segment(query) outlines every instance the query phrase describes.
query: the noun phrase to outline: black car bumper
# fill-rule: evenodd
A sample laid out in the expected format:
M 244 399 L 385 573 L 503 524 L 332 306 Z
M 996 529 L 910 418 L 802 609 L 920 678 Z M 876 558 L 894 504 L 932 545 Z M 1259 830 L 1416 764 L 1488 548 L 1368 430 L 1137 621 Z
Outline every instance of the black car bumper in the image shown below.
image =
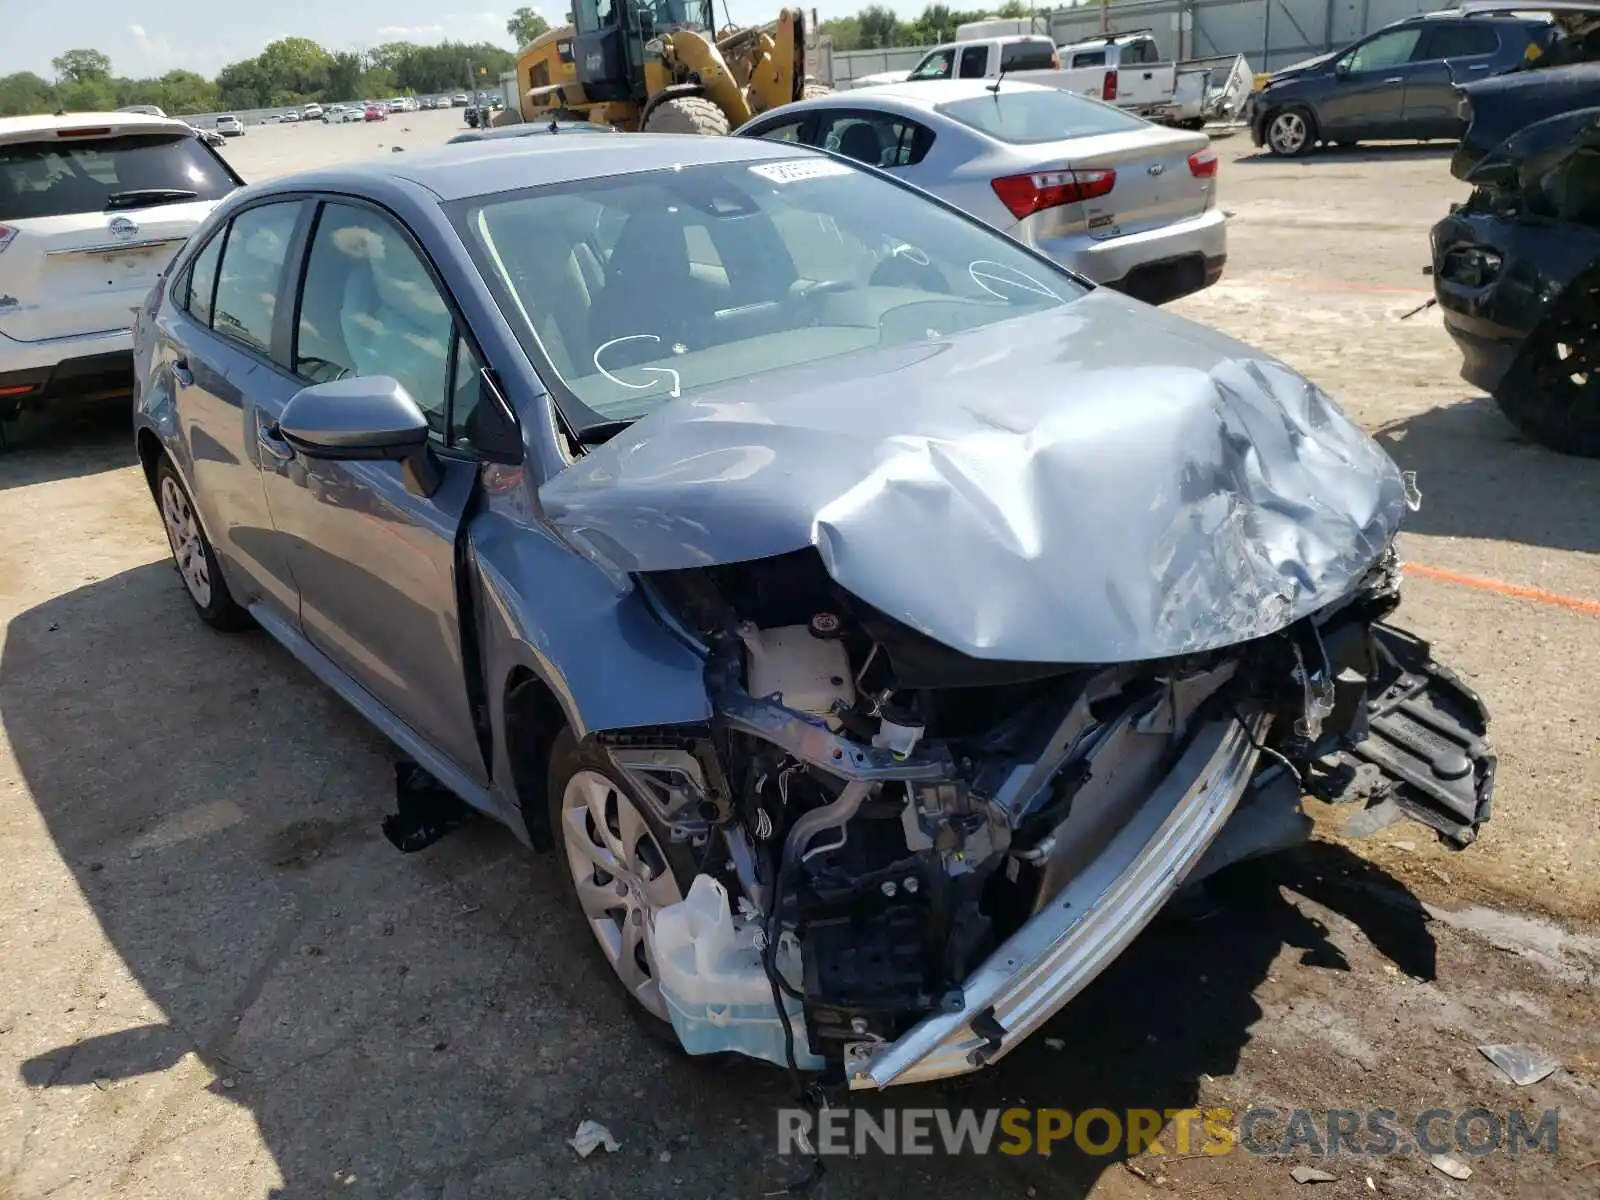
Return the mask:
M 1491 394 L 1497 390 L 1524 343 L 1552 305 L 1587 265 L 1600 260 L 1600 232 L 1564 222 L 1531 223 L 1489 212 L 1463 209 L 1441 220 L 1432 231 L 1434 288 L 1446 328 L 1463 353 L 1462 378 Z
M 133 360 L 131 349 L 64 360 L 53 365 L 0 373 L 0 419 L 14 415 L 23 408 L 64 400 L 93 400 L 131 393 L 134 381 Z
M 1226 262 L 1226 255 L 1210 257 L 1197 253 L 1141 264 L 1120 279 L 1106 282 L 1102 285 L 1153 305 L 1161 305 L 1201 290 L 1215 283 L 1222 276 Z

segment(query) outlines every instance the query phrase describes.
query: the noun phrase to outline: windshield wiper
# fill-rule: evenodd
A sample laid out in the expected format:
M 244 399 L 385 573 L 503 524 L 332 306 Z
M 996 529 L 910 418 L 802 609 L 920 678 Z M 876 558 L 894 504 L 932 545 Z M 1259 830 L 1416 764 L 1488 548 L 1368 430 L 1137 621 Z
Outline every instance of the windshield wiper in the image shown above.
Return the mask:
M 107 210 L 118 208 L 179 202 L 198 198 L 199 194 L 196 190 L 169 188 L 145 188 L 124 190 L 112 193 L 108 196 L 105 206 Z

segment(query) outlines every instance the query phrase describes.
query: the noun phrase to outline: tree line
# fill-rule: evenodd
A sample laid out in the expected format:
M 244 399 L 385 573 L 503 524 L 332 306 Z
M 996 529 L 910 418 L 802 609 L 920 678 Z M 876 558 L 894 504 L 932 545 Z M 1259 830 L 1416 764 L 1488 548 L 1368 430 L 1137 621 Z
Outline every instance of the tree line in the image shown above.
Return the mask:
M 491 43 L 446 42 L 427 46 L 403 42 L 387 43 L 365 51 L 330 51 L 307 37 L 289 37 L 270 43 L 255 57 L 226 65 L 213 80 L 190 70 L 174 69 L 157 78 L 136 79 L 115 75 L 110 57 L 96 49 L 71 49 L 51 60 L 54 81 L 28 71 L 0 77 L 0 117 L 64 111 L 105 111 L 136 104 L 155 105 L 172 115 L 267 108 L 398 95 L 456 92 L 467 86 L 469 63 L 476 88 L 497 85 L 500 74 L 514 70 L 515 54 Z M 529 8 L 519 8 L 507 24 L 508 34 L 522 47 L 548 28 L 543 19 Z
M 1007 0 L 1000 8 L 975 11 L 953 10 L 941 4 L 928 5 L 918 17 L 908 21 L 900 19 L 889 7 L 874 4 L 849 17 L 821 21 L 818 32 L 831 36 L 834 50 L 882 49 L 907 46 L 933 45 L 954 39 L 956 28 L 965 23 L 993 18 L 1022 19 L 1038 14 L 1041 32 L 1047 32 L 1048 10 L 1032 8 L 1021 0 Z

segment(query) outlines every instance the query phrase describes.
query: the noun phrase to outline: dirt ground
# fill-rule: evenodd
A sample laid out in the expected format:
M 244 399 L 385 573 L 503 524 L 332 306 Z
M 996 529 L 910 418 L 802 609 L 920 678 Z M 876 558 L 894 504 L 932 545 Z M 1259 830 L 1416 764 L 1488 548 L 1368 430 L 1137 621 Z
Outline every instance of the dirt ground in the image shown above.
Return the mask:
M 0 468 L 0 1200 L 349 1196 L 420 1200 L 773 1195 L 796 1167 L 777 1155 L 776 1109 L 791 1102 L 781 1072 L 684 1062 L 636 1032 L 559 901 L 560 869 L 493 827 L 468 828 L 421 855 L 399 857 L 378 832 L 393 797 L 390 748 L 262 634 L 222 638 L 192 618 L 118 411 L 97 419 L 36 422 Z M 1450 855 L 1412 826 L 1346 843 L 1332 813 L 1310 847 L 1225 874 L 1206 904 L 1166 915 L 1052 1025 L 995 1070 L 949 1086 L 889 1093 L 868 1107 L 1231 1108 L 1391 1110 L 1560 1108 L 1558 1153 L 1465 1155 L 1472 1178 L 1453 1180 L 1416 1153 L 1354 1157 L 1167 1152 L 835 1160 L 814 1194 L 837 1197 L 1600 1197 L 1600 610 L 1600 463 L 1563 458 L 1520 441 L 1491 405 L 1456 378 L 1457 357 L 1433 311 L 1400 319 L 1427 299 L 1427 229 L 1460 194 L 1443 148 L 1393 147 L 1272 163 L 1238 137 L 1219 142 L 1231 257 L 1223 282 L 1176 307 L 1284 358 L 1340 398 L 1418 478 L 1425 501 L 1402 538 L 1413 571 L 1401 617 L 1479 689 L 1492 709 L 1500 764 L 1495 816 L 1476 847 Z M 225 151 L 247 178 L 443 140 L 460 114 L 419 112 L 373 126 L 257 128 Z M 1476 1051 L 1481 1043 L 1531 1043 L 1562 1063 L 1543 1082 L 1516 1088 Z M 581 1161 L 564 1142 L 585 1117 L 605 1122 L 622 1148 Z M 1332 1182 L 1294 1183 L 1294 1163 L 1318 1165 Z

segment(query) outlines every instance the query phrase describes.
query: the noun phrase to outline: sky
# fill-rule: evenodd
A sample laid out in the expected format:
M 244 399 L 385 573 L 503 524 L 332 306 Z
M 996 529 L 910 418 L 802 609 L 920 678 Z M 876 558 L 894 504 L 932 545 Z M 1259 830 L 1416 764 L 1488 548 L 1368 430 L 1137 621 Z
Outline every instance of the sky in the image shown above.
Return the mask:
M 95 48 L 109 55 L 116 75 L 148 78 L 178 67 L 213 76 L 224 64 L 255 56 L 269 42 L 285 36 L 308 36 L 331 50 L 358 50 L 387 42 L 486 41 L 516 50 L 504 27 L 508 15 L 528 0 L 498 0 L 498 7 L 473 10 L 453 7 L 463 0 L 233 0 L 202 7 L 193 0 L 79 0 L 54 4 L 15 0 L 0 0 L 0 75 L 27 69 L 51 79 L 50 60 L 69 48 Z M 726 0 L 733 19 L 741 23 L 770 20 L 781 6 L 780 0 Z M 822 19 L 855 11 L 867 2 L 836 1 L 815 6 Z M 555 24 L 568 9 L 558 0 L 530 5 Z M 889 5 L 905 13 L 921 10 L 921 3 L 900 2 Z

